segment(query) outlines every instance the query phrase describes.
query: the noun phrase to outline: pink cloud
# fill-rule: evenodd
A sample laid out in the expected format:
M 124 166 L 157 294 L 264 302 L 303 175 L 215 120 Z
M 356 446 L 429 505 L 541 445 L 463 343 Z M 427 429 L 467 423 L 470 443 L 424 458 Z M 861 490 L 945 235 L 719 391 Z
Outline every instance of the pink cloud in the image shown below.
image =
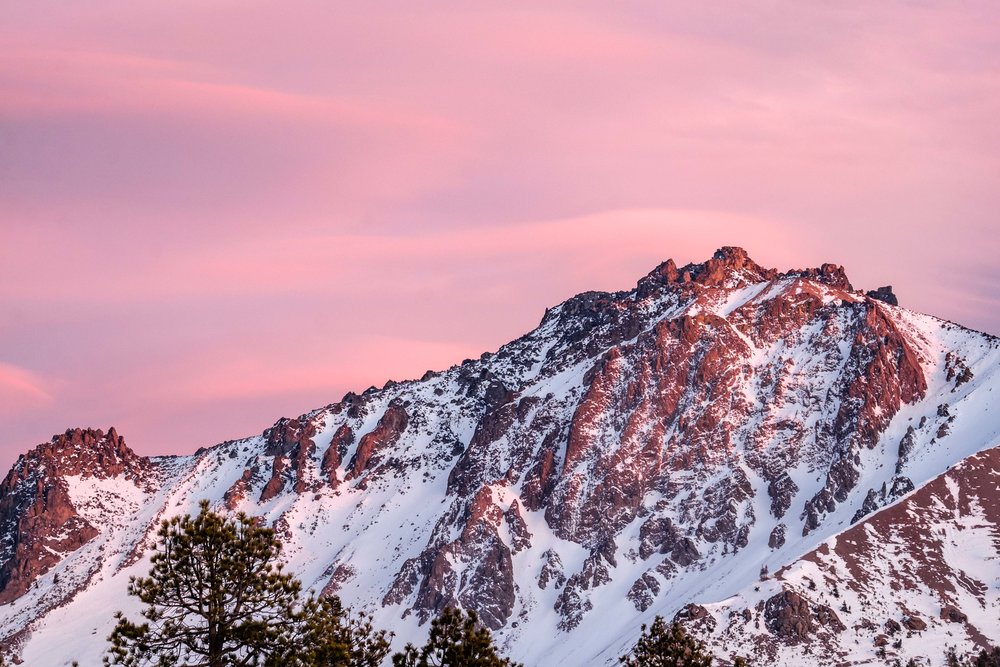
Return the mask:
M 349 12 L 325 3 L 234 4 L 181 1 L 162 3 L 11 6 L 0 29 L 0 306 L 0 345 L 28 371 L 0 367 L 0 399 L 21 407 L 0 445 L 11 452 L 75 423 L 128 425 L 139 448 L 180 450 L 262 427 L 282 412 L 305 410 L 374 383 L 448 365 L 513 338 L 536 324 L 544 308 L 585 289 L 625 289 L 660 260 L 700 261 L 722 244 L 744 245 L 758 261 L 781 268 L 830 261 L 844 263 L 858 287 L 894 283 L 904 304 L 995 332 L 1000 193 L 1000 11 L 994 2 L 741 4 L 723 10 L 701 3 L 620 4 L 543 2 L 528 9 L 511 5 L 373 2 Z M 56 392 L 50 377 L 67 377 Z
M 344 292 L 373 294 L 449 287 L 443 268 L 460 269 L 480 256 L 504 265 L 545 264 L 555 255 L 580 259 L 595 258 L 610 271 L 619 266 L 617 280 L 639 278 L 622 272 L 642 261 L 650 267 L 661 259 L 665 251 L 690 260 L 709 255 L 716 248 L 714 239 L 753 240 L 763 248 L 765 256 L 787 261 L 803 248 L 801 240 L 793 245 L 777 221 L 716 211 L 638 209 L 608 211 L 569 218 L 520 223 L 498 227 L 402 231 L 394 234 L 334 233 L 280 233 L 275 235 L 225 238 L 214 244 L 199 245 L 129 267 L 129 280 L 124 282 L 101 263 L 102 244 L 88 245 L 85 233 L 68 244 L 62 231 L 49 234 L 26 227 L 13 232 L 17 241 L 0 252 L 11 278 L 0 285 L 0 294 L 11 300 L 54 298 L 81 302 L 113 300 L 122 303 L 139 300 L 263 294 L 306 293 L 330 296 Z M 30 269 L 35 259 L 16 250 L 25 246 L 49 247 L 50 264 L 44 282 Z M 407 282 L 402 275 L 411 270 L 420 280 Z M 614 234 L 616 243 L 608 245 L 609 234 Z M 778 244 L 782 252 L 767 250 Z M 509 276 L 515 285 L 520 276 Z
M 228 118 L 243 116 L 274 117 L 289 122 L 304 122 L 385 130 L 413 130 L 445 135 L 459 130 L 446 119 L 402 108 L 347 96 L 301 94 L 265 87 L 256 87 L 225 80 L 225 74 L 196 63 L 148 58 L 128 54 L 104 52 L 43 50 L 23 50 L 6 54 L 0 62 L 0 77 L 8 82 L 7 90 L 0 100 L 0 115 L 44 114 L 134 113 L 210 115 Z
M 23 368 L 0 362 L 0 416 L 9 417 L 15 417 L 23 412 L 49 406 L 55 400 L 49 389 L 50 382 Z
M 373 383 L 381 383 L 389 379 L 402 380 L 420 377 L 426 370 L 446 368 L 469 356 L 478 357 L 482 351 L 462 342 L 432 341 L 381 335 L 341 338 L 336 346 L 326 348 L 309 346 L 308 354 L 291 354 L 287 351 L 263 350 L 266 354 L 255 358 L 223 347 L 202 350 L 183 365 L 159 369 L 157 383 L 151 387 L 144 376 L 132 377 L 136 390 L 144 392 L 145 400 L 165 401 L 173 406 L 207 404 L 221 401 L 277 397 L 294 393 L 311 393 L 317 395 L 339 388 L 361 391 Z M 340 398 L 327 393 L 329 403 Z M 357 364 L 356 359 L 365 359 L 364 364 Z

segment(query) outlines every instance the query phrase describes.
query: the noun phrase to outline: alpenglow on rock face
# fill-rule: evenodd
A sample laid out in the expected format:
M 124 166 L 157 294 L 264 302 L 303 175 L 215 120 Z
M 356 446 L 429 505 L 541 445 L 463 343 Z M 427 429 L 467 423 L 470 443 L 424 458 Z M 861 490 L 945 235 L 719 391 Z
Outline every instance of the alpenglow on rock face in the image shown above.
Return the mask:
M 161 518 L 193 510 L 202 497 L 218 508 L 265 516 L 285 542 L 288 565 L 307 585 L 369 611 L 402 642 L 423 640 L 428 619 L 448 605 L 474 609 L 512 657 L 529 665 L 609 665 L 635 641 L 640 623 L 677 614 L 725 657 L 737 652 L 793 666 L 818 642 L 833 665 L 840 653 L 874 656 L 876 638 L 829 593 L 830 581 L 853 592 L 852 581 L 880 599 L 880 623 L 910 619 L 905 591 L 867 577 L 882 554 L 869 542 L 863 568 L 837 567 L 838 535 L 846 531 L 887 531 L 881 512 L 962 460 L 998 444 L 1000 345 L 996 338 L 897 307 L 891 289 L 856 291 L 839 265 L 781 272 L 759 266 L 739 248 L 724 248 L 701 264 L 662 263 L 625 293 L 585 292 L 547 311 L 538 328 L 492 353 L 414 381 L 388 383 L 293 419 L 282 419 L 260 436 L 220 444 L 191 456 L 147 459 L 134 455 L 114 433 L 73 431 L 19 459 L 0 490 L 0 617 L 6 641 L 34 665 L 97 660 L 116 608 L 126 607 L 126 579 L 149 568 L 143 555 Z M 1000 629 L 979 619 L 996 595 L 996 576 L 965 572 L 986 587 L 978 596 L 948 595 L 945 617 L 967 619 L 950 625 L 949 643 L 967 647 L 1000 641 Z M 809 552 L 827 587 L 810 588 L 801 576 L 771 575 L 762 589 L 762 572 L 798 573 Z M 955 503 L 954 526 L 978 511 L 976 503 Z M 72 633 L 77 643 L 51 640 Z

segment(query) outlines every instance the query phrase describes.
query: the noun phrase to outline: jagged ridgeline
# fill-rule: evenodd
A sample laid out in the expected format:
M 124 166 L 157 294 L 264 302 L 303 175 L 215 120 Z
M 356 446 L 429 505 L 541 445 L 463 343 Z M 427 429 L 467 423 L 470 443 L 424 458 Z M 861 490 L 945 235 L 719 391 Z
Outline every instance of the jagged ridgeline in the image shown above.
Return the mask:
M 772 664 L 833 664 L 876 656 L 940 656 L 945 643 L 970 648 L 1000 641 L 996 554 L 1000 500 L 987 465 L 1000 438 L 1000 346 L 996 338 L 899 307 L 891 288 L 857 291 L 837 265 L 783 272 L 762 268 L 738 248 L 723 248 L 706 262 L 679 267 L 667 260 L 624 293 L 585 292 L 547 311 L 538 328 L 495 352 L 413 381 L 390 382 L 293 419 L 282 419 L 262 434 L 177 457 L 139 458 L 114 431 L 71 430 L 21 457 L 0 488 L 0 634 L 31 665 L 97 662 L 130 575 L 142 574 L 158 520 L 193 511 L 204 497 L 216 507 L 261 516 L 280 533 L 290 570 L 307 585 L 372 613 L 378 625 L 396 631 L 396 644 L 423 643 L 429 619 L 450 605 L 475 611 L 507 654 L 526 665 L 612 665 L 656 615 L 680 619 L 723 659 L 737 653 Z

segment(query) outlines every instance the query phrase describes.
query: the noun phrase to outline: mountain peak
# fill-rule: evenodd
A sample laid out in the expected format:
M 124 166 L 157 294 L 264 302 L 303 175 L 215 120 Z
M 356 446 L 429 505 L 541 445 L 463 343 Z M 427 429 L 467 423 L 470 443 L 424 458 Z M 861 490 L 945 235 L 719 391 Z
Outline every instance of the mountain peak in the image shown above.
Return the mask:
M 691 605 L 690 621 L 715 627 L 722 643 L 745 627 L 746 642 L 713 644 L 721 654 L 762 646 L 751 658 L 765 664 L 832 664 L 847 649 L 859 665 L 875 655 L 880 628 L 905 621 L 895 604 L 910 603 L 910 589 L 872 588 L 885 598 L 879 616 L 832 607 L 822 580 L 780 578 L 785 567 L 839 535 L 852 521 L 865 521 L 976 451 L 997 444 L 993 396 L 1000 390 L 1000 340 L 885 304 L 893 297 L 888 286 L 868 295 L 853 289 L 839 264 L 785 271 L 761 267 L 740 247 L 723 247 L 702 262 L 679 267 L 669 259 L 640 281 L 636 291 L 584 292 L 550 309 L 539 327 L 494 352 L 413 381 L 388 383 L 272 426 L 259 435 L 198 450 L 194 456 L 148 459 L 133 454 L 115 431 L 73 429 L 25 454 L 0 486 L 0 644 L 23 632 L 25 664 L 98 662 L 114 618 L 94 619 L 91 610 L 118 604 L 160 519 L 197 510 L 198 501 L 262 518 L 286 543 L 289 570 L 301 574 L 304 586 L 371 611 L 375 625 L 394 628 L 397 646 L 426 639 L 426 621 L 448 606 L 470 609 L 523 664 L 608 664 L 641 624 Z M 950 618 L 986 619 L 978 600 L 957 596 L 939 600 Z M 883 583 L 881 561 L 856 577 L 863 587 Z M 975 502 L 956 525 L 941 519 L 926 534 L 979 520 Z M 930 628 L 943 609 L 929 597 L 920 612 Z M 987 558 L 976 572 L 955 572 L 958 582 L 991 577 Z M 62 646 L 63 636 L 92 637 L 79 645 Z M 995 612 L 999 587 L 984 584 Z M 908 639 L 903 658 L 922 646 Z M 846 545 L 862 547 L 859 529 Z M 947 565 L 951 550 L 934 561 Z
M 106 431 L 90 428 L 72 428 L 53 436 L 49 442 L 41 444 L 19 458 L 13 469 L 26 476 L 34 471 L 44 468 L 49 475 L 75 475 L 105 477 L 118 475 L 124 472 L 134 472 L 145 466 L 147 459 L 140 457 L 132 451 L 113 426 Z
M 713 259 L 740 267 L 748 262 L 752 262 L 746 250 L 740 247 L 734 246 L 724 246 L 716 250 L 713 255 Z
M 842 265 L 826 263 L 817 268 L 793 269 L 780 273 L 776 268 L 766 268 L 755 262 L 743 248 L 734 246 L 724 246 L 715 251 L 711 258 L 701 263 L 690 263 L 679 268 L 673 259 L 669 259 L 659 265 L 638 282 L 637 287 L 639 298 L 644 298 L 661 286 L 674 285 L 699 284 L 706 287 L 738 288 L 783 277 L 799 277 L 817 281 L 839 289 L 854 291 Z

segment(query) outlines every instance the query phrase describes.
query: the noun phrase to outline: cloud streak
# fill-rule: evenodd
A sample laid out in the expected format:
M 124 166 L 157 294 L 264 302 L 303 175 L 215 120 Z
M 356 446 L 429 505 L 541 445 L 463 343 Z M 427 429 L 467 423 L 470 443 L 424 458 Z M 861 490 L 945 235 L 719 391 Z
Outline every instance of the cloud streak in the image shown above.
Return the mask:
M 858 287 L 893 284 L 905 305 L 997 333 L 996 212 L 1000 206 L 1000 11 L 994 2 L 741 4 L 722 10 L 699 3 L 541 3 L 531 6 L 374 1 L 352 11 L 313 1 L 281 5 L 179 2 L 118 4 L 101 0 L 76 7 L 24 2 L 8 9 L 0 35 L 0 348 L 15 365 L 0 368 L 0 398 L 7 397 L 0 461 L 72 424 L 117 425 L 141 451 L 182 451 L 264 427 L 282 413 L 301 412 L 372 384 L 445 366 L 503 343 L 535 325 L 546 307 L 588 289 L 624 289 L 664 258 L 699 262 L 721 245 L 744 245 L 759 262 L 781 268 L 832 261 L 844 264 Z
M 48 386 L 50 384 L 34 373 L 10 364 L 0 362 L 0 416 L 10 417 L 51 405 L 54 399 Z

